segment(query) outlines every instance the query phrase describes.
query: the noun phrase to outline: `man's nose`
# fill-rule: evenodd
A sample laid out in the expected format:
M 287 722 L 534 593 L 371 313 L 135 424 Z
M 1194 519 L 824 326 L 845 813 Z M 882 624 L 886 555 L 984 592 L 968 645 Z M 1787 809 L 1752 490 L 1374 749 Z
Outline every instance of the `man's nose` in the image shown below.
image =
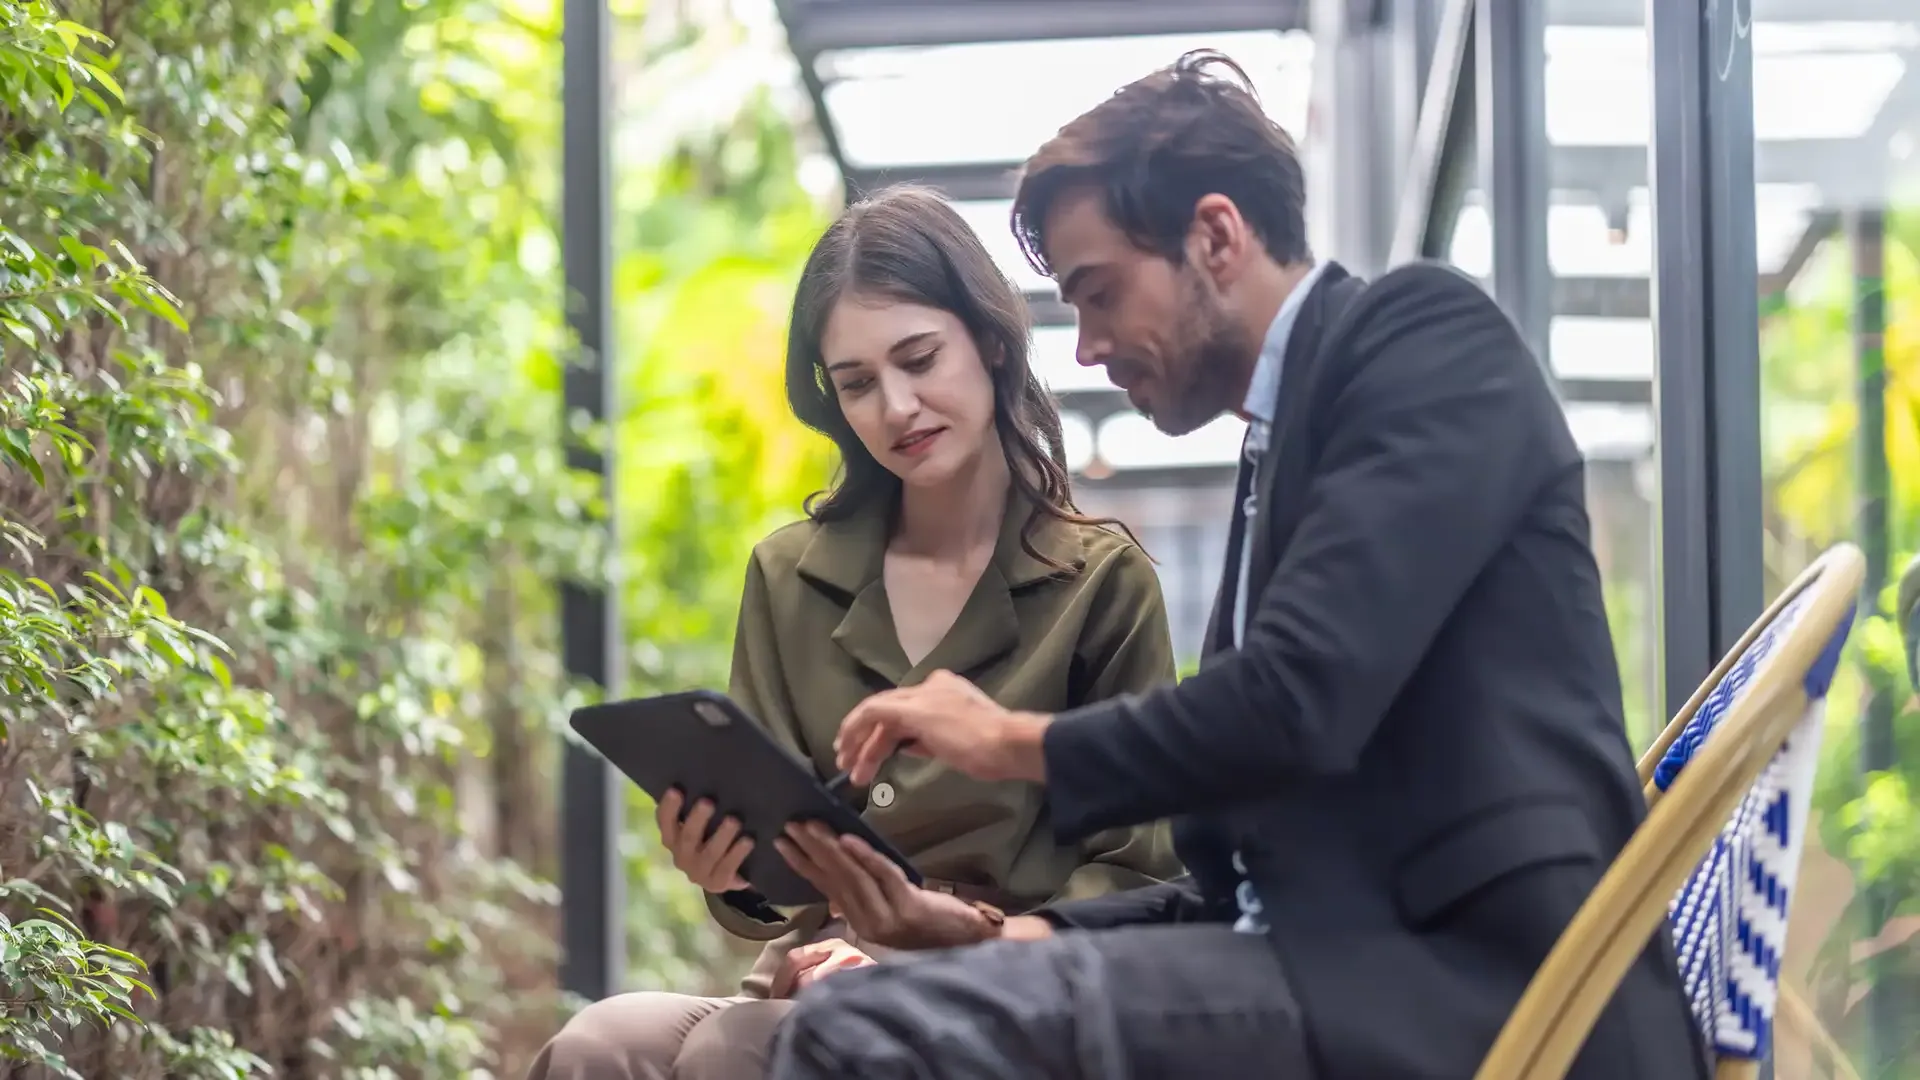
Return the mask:
M 1077 340 L 1075 357 L 1078 364 L 1084 367 L 1098 366 L 1109 360 L 1113 352 L 1110 340 L 1105 335 L 1090 333 L 1083 324 Z

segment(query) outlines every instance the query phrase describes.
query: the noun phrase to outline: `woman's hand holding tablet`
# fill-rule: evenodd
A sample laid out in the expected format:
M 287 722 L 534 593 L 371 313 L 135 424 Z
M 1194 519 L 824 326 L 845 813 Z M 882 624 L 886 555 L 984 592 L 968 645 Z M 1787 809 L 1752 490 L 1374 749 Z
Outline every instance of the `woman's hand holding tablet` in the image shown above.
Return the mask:
M 855 835 L 839 835 L 817 822 L 790 824 L 781 838 L 774 841 L 775 848 L 792 868 L 824 894 L 859 937 L 890 948 L 916 950 L 955 947 L 984 941 L 997 936 L 1004 917 L 995 909 L 911 883 L 901 868 Z
M 737 818 L 725 817 L 714 827 L 715 806 L 710 800 L 698 799 L 690 809 L 686 807 L 684 794 L 678 787 L 669 789 L 657 804 L 655 814 L 663 845 L 671 855 L 674 866 L 705 892 L 720 893 L 749 888 L 740 871 L 754 845 L 752 837 L 741 836 L 741 823 Z

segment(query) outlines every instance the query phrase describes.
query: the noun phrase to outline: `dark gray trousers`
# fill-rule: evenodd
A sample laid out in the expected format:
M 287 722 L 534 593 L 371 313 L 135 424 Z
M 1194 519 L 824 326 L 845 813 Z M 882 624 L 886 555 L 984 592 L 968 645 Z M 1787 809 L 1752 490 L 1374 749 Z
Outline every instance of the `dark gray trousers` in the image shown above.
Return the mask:
M 1237 934 L 1224 924 L 1138 926 L 1090 932 L 1067 931 L 1043 942 L 1001 942 L 923 955 L 832 975 L 801 994 L 774 1040 L 770 1080 L 1191 1080 L 1313 1080 L 1298 1007 L 1277 957 L 1263 936 Z

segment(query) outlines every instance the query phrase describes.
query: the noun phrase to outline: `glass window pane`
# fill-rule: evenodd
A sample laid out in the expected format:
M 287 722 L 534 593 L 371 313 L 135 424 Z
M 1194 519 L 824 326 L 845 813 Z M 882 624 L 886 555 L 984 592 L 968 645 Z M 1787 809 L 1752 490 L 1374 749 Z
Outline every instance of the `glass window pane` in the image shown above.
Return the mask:
M 1234 416 L 1223 416 L 1188 434 L 1177 438 L 1160 432 L 1147 417 L 1137 412 L 1127 411 L 1110 416 L 1099 426 L 1098 447 L 1101 458 L 1116 470 L 1197 466 L 1234 466 L 1237 462 L 1246 431 L 1246 423 Z
M 1752 33 L 1759 253 L 1762 468 L 1768 589 L 1776 593 L 1832 542 L 1853 539 L 1867 552 L 1871 589 L 1892 586 L 1920 543 L 1920 156 L 1920 8 L 1910 0 L 1851 0 L 1839 10 L 1798 0 L 1754 0 Z M 1862 625 L 1831 695 L 1810 850 L 1801 872 L 1783 978 L 1807 1001 L 1865 1076 L 1907 1076 L 1920 1062 L 1913 1018 L 1920 1007 L 1920 936 L 1910 908 L 1920 888 L 1920 837 L 1910 793 L 1920 789 L 1920 727 L 1891 591 L 1882 595 L 1884 618 Z M 1803 1039 L 1786 1037 L 1779 1046 L 1778 1076 L 1821 1075 Z
M 1027 261 L 1010 227 L 1012 199 L 956 202 L 955 208 L 973 231 L 979 236 L 1001 271 L 1019 288 L 1026 292 L 1040 294 L 1051 294 L 1057 291 L 1053 279 L 1040 273 Z
M 1544 138 L 1554 180 L 1544 221 L 1549 266 L 1558 286 L 1548 333 L 1549 364 L 1560 386 L 1570 426 L 1587 459 L 1588 510 L 1620 672 L 1629 734 L 1636 747 L 1649 744 L 1665 721 L 1657 566 L 1659 492 L 1652 390 L 1656 367 L 1650 299 L 1654 256 L 1650 194 L 1646 185 L 1648 113 L 1651 93 L 1643 4 L 1610 5 L 1606 26 L 1578 18 L 1595 4 L 1547 3 Z M 1457 219 L 1448 259 L 1490 285 L 1494 254 L 1493 220 L 1482 191 L 1471 191 Z
M 1077 325 L 1067 324 L 1039 326 L 1033 330 L 1030 366 L 1048 388 L 1057 393 L 1082 391 L 1118 394 L 1106 377 L 1103 368 L 1082 366 L 1074 359 L 1078 336 Z

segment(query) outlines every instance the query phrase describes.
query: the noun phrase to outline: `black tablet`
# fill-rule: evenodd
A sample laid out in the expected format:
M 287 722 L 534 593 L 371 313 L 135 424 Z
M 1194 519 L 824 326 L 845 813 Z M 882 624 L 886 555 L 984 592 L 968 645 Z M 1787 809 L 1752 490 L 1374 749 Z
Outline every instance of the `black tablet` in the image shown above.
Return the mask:
M 739 818 L 743 833 L 756 841 L 741 871 L 750 886 L 773 905 L 796 906 L 823 901 L 819 892 L 786 864 L 772 844 L 790 821 L 821 821 L 837 833 L 856 835 L 899 865 L 916 885 L 924 880 L 908 860 L 864 821 L 855 809 L 831 793 L 806 762 L 780 745 L 726 695 L 708 691 L 690 691 L 584 707 L 573 712 L 569 723 L 580 736 L 657 801 L 671 788 L 680 788 L 690 805 L 701 797 L 714 801 L 718 814 Z

